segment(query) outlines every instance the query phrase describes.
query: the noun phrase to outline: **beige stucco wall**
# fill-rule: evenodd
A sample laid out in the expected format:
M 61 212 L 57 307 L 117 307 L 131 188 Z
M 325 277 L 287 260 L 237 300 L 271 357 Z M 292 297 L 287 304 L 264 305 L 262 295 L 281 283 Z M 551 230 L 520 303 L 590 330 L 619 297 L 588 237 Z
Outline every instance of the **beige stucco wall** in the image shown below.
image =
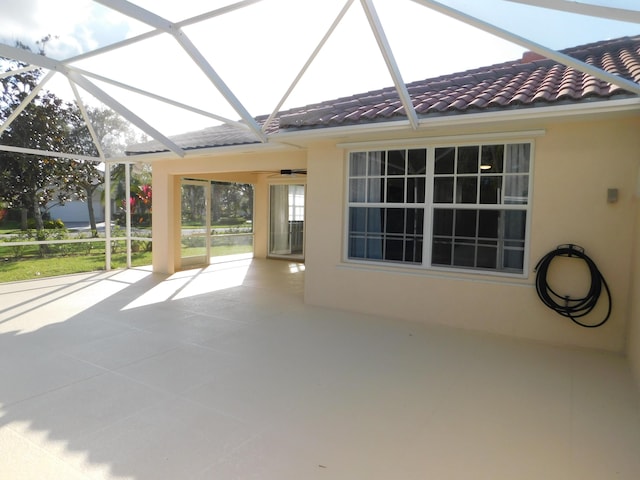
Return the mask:
M 633 271 L 631 282 L 630 311 L 630 316 L 627 343 L 627 353 L 634 374 L 636 379 L 636 383 L 640 390 L 640 247 L 640 208 L 638 205 L 640 202 L 640 160 L 639 158 L 636 176 L 637 180 L 636 189 L 634 201 L 636 205 L 636 224 L 635 233 L 633 241 L 636 248 L 632 257 Z
M 268 218 L 268 184 L 274 180 L 269 173 L 285 168 L 307 168 L 305 299 L 307 303 L 475 330 L 509 335 L 558 344 L 596 348 L 619 352 L 628 351 L 636 370 L 640 371 L 640 255 L 635 255 L 640 220 L 636 198 L 640 145 L 640 119 L 627 116 L 589 121 L 529 122 L 525 125 L 505 124 L 484 124 L 480 127 L 459 126 L 411 134 L 410 144 L 429 143 L 429 136 L 484 134 L 483 141 L 505 141 L 499 133 L 487 137 L 487 132 L 534 130 L 545 133 L 531 136 L 535 146 L 529 261 L 526 278 L 416 270 L 387 265 L 368 266 L 344 261 L 345 187 L 346 150 L 336 145 L 342 142 L 398 140 L 390 133 L 370 132 L 359 137 L 352 135 L 333 140 L 316 140 L 298 148 L 284 146 L 282 150 L 256 153 L 222 152 L 213 156 L 154 162 L 154 271 L 172 273 L 179 268 L 179 181 L 182 176 L 246 182 L 255 184 L 255 256 L 266 257 Z M 610 320 L 601 328 L 582 329 L 543 306 L 535 291 L 533 270 L 538 259 L 558 245 L 566 243 L 580 244 L 597 264 L 611 287 L 614 304 Z M 579 293 L 586 280 L 582 264 L 574 264 L 562 281 L 576 280 L 578 287 L 570 286 L 566 293 Z M 619 189 L 619 201 L 607 204 L 608 188 Z M 603 316 L 606 305 L 603 298 L 594 317 Z
M 596 348 L 623 352 L 630 309 L 631 256 L 634 249 L 633 236 L 637 215 L 634 197 L 640 140 L 638 119 L 625 119 L 614 122 L 610 121 L 540 124 L 546 134 L 535 138 L 534 181 L 529 274 L 526 280 L 476 274 L 420 272 L 389 266 L 372 267 L 343 262 L 344 220 L 345 216 L 344 187 L 346 152 L 327 143 L 315 145 L 308 152 L 306 288 L 305 301 L 309 303 L 396 317 L 411 320 L 511 335 L 547 342 Z M 610 320 L 601 328 L 584 330 L 543 306 L 535 293 L 533 268 L 540 257 L 561 243 L 580 244 L 597 264 L 612 289 L 614 305 Z M 606 202 L 608 188 L 619 188 L 619 201 L 612 204 Z
M 271 175 L 283 169 L 306 168 L 306 152 L 301 149 L 282 148 L 282 150 L 263 153 L 259 155 L 234 152 L 191 158 L 159 160 L 153 162 L 153 189 L 154 193 L 153 216 L 153 271 L 163 273 L 173 273 L 180 269 L 180 181 L 182 177 L 207 179 L 221 181 L 249 183 L 254 185 L 254 256 L 265 257 L 267 252 L 268 218 L 268 187 Z

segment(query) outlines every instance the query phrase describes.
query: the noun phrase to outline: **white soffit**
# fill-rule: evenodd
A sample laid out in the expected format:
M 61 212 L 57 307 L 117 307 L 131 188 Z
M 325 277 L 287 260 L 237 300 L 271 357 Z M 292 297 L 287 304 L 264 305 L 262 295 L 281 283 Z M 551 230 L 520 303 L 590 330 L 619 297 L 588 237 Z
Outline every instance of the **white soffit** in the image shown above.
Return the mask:
M 604 23 L 604 36 L 591 42 L 640 32 L 640 10 L 635 0 L 586 1 L 550 0 L 440 0 L 307 0 L 266 0 L 163 2 L 152 0 L 67 0 L 74 4 L 57 19 L 48 0 L 35 1 L 41 12 L 27 12 L 16 5 L 6 9 L 0 22 L 0 31 L 16 32 L 13 38 L 0 37 L 0 55 L 28 65 L 8 73 L 0 73 L 0 79 L 38 67 L 48 71 L 40 86 L 54 77 L 66 79 L 82 111 L 93 102 L 109 107 L 179 157 L 186 153 L 168 137 L 190 129 L 182 114 L 210 124 L 227 123 L 246 128 L 261 142 L 269 141 L 268 123 L 262 128 L 253 118 L 271 112 L 270 121 L 283 109 L 377 88 L 393 84 L 408 113 L 409 124 L 415 129 L 420 125 L 404 83 L 491 63 L 454 68 L 434 74 L 412 71 L 412 63 L 441 64 L 444 59 L 435 55 L 462 42 L 470 61 L 478 56 L 470 27 L 522 49 L 531 50 L 640 95 L 640 85 L 559 53 L 558 49 L 590 42 L 568 38 L 561 47 L 539 33 L 522 33 L 530 22 L 517 22 L 511 13 L 522 9 L 554 19 L 559 17 L 569 28 L 569 18 L 584 31 L 584 19 Z M 55 35 L 45 44 L 47 57 L 14 47 L 17 40 L 26 44 L 46 34 Z M 360 74 L 364 85 L 343 94 L 332 93 L 328 86 L 343 83 Z M 453 21 L 457 26 L 449 26 L 450 39 L 443 30 L 441 42 L 424 39 L 433 26 Z M 48 30 L 28 29 L 29 21 L 37 23 L 36 18 L 52 17 Z M 0 128 L 1 134 L 19 114 L 25 103 Z M 306 99 L 295 94 L 305 88 L 317 96 Z M 73 25 L 73 13 L 85 20 Z M 58 27 L 67 33 L 57 38 Z M 0 138 L 0 149 L 7 150 Z M 507 56 L 497 61 L 518 57 Z

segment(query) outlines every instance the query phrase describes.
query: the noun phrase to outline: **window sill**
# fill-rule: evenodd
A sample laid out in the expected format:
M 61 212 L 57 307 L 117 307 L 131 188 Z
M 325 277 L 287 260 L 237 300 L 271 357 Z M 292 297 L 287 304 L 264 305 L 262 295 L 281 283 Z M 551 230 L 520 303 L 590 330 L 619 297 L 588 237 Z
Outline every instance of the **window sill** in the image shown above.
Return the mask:
M 348 260 L 340 262 L 335 266 L 339 269 L 350 270 L 355 270 L 413 276 L 428 278 L 453 280 L 486 283 L 501 284 L 505 284 L 530 287 L 534 285 L 529 276 L 526 272 L 522 274 L 514 273 L 483 271 L 476 271 L 448 268 L 428 267 L 412 265 L 406 265 L 371 262 L 365 262 Z

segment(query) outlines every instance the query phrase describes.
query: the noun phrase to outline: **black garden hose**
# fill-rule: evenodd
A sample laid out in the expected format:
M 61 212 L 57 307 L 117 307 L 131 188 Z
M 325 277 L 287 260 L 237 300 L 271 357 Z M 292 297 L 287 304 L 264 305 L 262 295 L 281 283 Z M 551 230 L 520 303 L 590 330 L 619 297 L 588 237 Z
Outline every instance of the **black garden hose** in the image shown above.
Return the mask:
M 601 326 L 609 319 L 612 308 L 612 302 L 610 290 L 604 278 L 591 258 L 586 255 L 583 248 L 576 245 L 569 244 L 559 246 L 554 250 L 545 255 L 536 266 L 536 289 L 539 297 L 545 305 L 559 314 L 570 319 L 578 325 L 587 328 L 593 328 Z M 591 276 L 590 288 L 587 294 L 582 298 L 572 298 L 558 294 L 548 285 L 547 278 L 549 266 L 556 257 L 571 257 L 583 260 L 588 266 Z M 590 313 L 595 307 L 601 295 L 603 285 L 607 295 L 608 308 L 605 318 L 596 324 L 585 323 L 580 319 Z

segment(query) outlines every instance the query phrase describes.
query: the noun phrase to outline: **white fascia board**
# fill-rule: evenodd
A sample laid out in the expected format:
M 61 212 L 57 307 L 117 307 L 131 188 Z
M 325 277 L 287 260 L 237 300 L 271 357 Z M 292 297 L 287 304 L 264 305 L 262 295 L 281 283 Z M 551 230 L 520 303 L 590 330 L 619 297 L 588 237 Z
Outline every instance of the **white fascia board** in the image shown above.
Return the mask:
M 583 116 L 640 111 L 640 98 L 635 98 L 616 101 L 596 102 L 585 104 L 537 107 L 505 111 L 455 115 L 421 120 L 421 127 L 448 126 L 471 124 L 501 122 L 509 122 L 519 120 L 537 120 L 554 119 Z M 608 105 L 597 105 L 604 102 Z
M 600 101 L 575 105 L 562 105 L 526 108 L 514 110 L 455 114 L 420 119 L 420 131 L 431 128 L 461 126 L 528 120 L 542 120 L 591 115 L 598 115 L 611 113 L 640 112 L 640 97 L 620 100 Z M 410 129 L 410 123 L 406 120 L 397 120 L 399 121 L 378 122 L 367 124 L 320 128 L 298 131 L 282 132 L 270 135 L 270 142 L 287 141 L 293 142 L 297 139 L 303 138 L 316 139 L 342 137 L 351 135 L 380 132 L 389 132 Z
M 105 160 L 109 163 L 150 163 L 169 160 L 178 161 L 203 157 L 211 157 L 234 154 L 270 152 L 299 150 L 303 148 L 297 145 L 291 144 L 284 142 L 275 142 L 271 143 L 257 143 L 214 147 L 200 148 L 185 150 L 185 157 L 178 157 L 174 154 L 168 151 L 134 154 L 123 157 L 113 157 Z

